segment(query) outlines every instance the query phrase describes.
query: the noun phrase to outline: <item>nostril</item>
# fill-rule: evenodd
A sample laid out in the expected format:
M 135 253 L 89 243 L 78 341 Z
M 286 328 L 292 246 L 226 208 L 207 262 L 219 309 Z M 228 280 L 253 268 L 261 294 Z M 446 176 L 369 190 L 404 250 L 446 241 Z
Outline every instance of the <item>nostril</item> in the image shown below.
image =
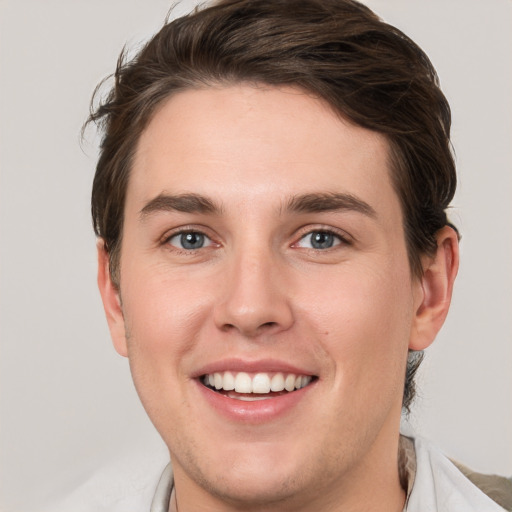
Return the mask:
M 255 335 L 264 334 L 268 333 L 275 332 L 279 329 L 279 322 L 269 321 L 270 322 L 261 323 L 256 329 L 254 333 Z
M 236 326 L 232 324 L 227 323 L 227 324 L 222 325 L 221 329 L 223 330 L 221 331 L 227 332 L 232 330 L 236 330 Z

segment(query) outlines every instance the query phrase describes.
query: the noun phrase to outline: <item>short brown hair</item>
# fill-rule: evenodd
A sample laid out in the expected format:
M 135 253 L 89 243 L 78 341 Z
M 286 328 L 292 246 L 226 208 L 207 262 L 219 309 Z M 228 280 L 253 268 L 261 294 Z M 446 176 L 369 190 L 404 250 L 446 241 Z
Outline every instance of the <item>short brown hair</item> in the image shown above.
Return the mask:
M 437 75 L 426 54 L 400 30 L 383 22 L 368 8 L 353 0 L 223 0 L 166 24 L 131 61 L 121 54 L 115 74 L 115 82 L 106 99 L 91 111 L 90 121 L 100 122 L 104 133 L 92 191 L 92 213 L 95 233 L 102 238 L 109 253 L 113 282 L 119 286 L 119 255 L 121 243 L 125 197 L 133 157 L 140 136 L 158 106 L 171 95 L 181 90 L 241 83 L 295 86 L 325 101 L 341 116 L 361 126 L 385 135 L 389 143 L 393 185 L 401 202 L 405 234 L 411 270 L 415 276 L 422 276 L 421 255 L 434 253 L 437 247 L 436 233 L 448 223 L 445 211 L 454 195 L 456 184 L 455 168 L 449 138 L 451 118 L 449 105 L 439 87 Z M 403 403 L 407 410 L 414 394 L 413 377 L 421 359 L 418 354 L 410 354 Z

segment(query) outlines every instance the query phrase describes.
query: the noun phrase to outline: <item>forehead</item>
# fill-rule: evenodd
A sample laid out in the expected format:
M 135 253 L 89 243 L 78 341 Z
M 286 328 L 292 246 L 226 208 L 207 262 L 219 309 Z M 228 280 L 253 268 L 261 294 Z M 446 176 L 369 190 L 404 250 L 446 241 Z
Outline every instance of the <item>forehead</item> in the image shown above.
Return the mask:
M 295 88 L 258 87 L 245 85 L 189 90 L 178 93 L 162 104 L 141 136 L 136 152 L 128 189 L 127 201 L 135 202 L 141 209 L 146 201 L 162 193 L 197 193 L 209 196 L 220 195 L 222 201 L 266 201 L 278 196 L 290 196 L 313 192 L 338 192 L 356 194 L 384 209 L 396 210 L 397 198 L 391 185 L 387 141 L 382 135 L 355 125 L 342 118 L 323 102 Z

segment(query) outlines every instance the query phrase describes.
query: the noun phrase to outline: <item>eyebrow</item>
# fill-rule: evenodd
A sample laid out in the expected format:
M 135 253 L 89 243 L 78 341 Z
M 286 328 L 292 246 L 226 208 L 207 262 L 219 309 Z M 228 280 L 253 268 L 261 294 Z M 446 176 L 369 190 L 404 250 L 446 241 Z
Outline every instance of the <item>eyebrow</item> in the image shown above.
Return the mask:
M 346 210 L 358 212 L 372 218 L 377 217 L 375 210 L 366 202 L 350 194 L 344 193 L 310 193 L 294 196 L 290 198 L 284 210 L 297 213 L 313 213 Z M 173 195 L 162 193 L 152 199 L 139 211 L 141 221 L 154 213 L 175 211 L 187 213 L 216 214 L 221 215 L 223 210 L 221 206 L 204 196 L 192 193 Z
M 164 212 L 170 212 L 175 211 L 187 213 L 216 214 L 222 213 L 222 208 L 207 197 L 197 194 L 190 193 L 175 195 L 171 195 L 163 193 L 152 199 L 140 210 L 139 215 L 142 221 L 153 213 Z
M 313 213 L 346 210 L 357 212 L 372 218 L 377 218 L 376 211 L 369 204 L 353 195 L 345 193 L 309 193 L 292 197 L 286 206 L 286 210 L 299 213 Z

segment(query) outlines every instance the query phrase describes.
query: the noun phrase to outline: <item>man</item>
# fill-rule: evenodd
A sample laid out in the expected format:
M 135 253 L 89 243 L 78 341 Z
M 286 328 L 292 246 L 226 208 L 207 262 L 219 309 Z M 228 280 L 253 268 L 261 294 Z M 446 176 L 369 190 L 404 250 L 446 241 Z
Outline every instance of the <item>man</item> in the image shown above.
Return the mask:
M 92 211 L 98 240 L 99 285 L 114 345 L 129 361 L 135 385 L 146 411 L 169 448 L 171 461 L 156 491 L 152 510 L 258 510 L 501 511 L 507 497 L 484 493 L 457 468 L 422 441 L 399 437 L 401 408 L 409 408 L 414 392 L 413 379 L 424 349 L 432 343 L 447 314 L 458 265 L 458 238 L 445 213 L 455 191 L 455 171 L 449 143 L 450 111 L 428 58 L 413 42 L 357 2 L 336 0 L 244 1 L 227 0 L 166 25 L 131 62 L 119 61 L 114 89 L 91 117 L 104 125 L 104 137 L 93 188 Z

